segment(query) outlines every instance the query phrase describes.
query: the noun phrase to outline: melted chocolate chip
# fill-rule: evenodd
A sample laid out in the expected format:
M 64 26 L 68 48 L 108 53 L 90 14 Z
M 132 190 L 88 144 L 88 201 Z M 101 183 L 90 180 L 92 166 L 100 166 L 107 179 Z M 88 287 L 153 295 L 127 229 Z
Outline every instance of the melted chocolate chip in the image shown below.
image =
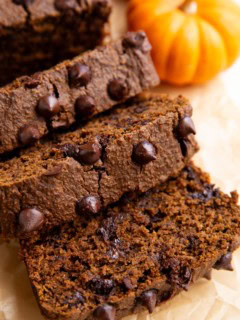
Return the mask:
M 98 229 L 97 234 L 102 236 L 103 240 L 106 241 L 111 241 L 115 239 L 116 235 L 116 225 L 115 220 L 113 217 L 109 217 L 109 218 L 104 219 L 100 228 Z
M 71 307 L 69 308 L 73 308 L 75 307 L 80 305 L 78 304 L 83 304 L 85 303 L 85 299 L 84 298 L 80 292 L 76 292 L 76 293 L 70 296 L 66 299 L 65 300 L 65 304 L 67 304 Z
M 115 320 L 116 310 L 114 307 L 108 304 L 103 304 L 103 305 L 98 307 L 94 312 L 94 317 L 98 319 L 99 320 Z
M 126 48 L 134 48 L 139 49 L 146 53 L 150 51 L 152 47 L 148 41 L 146 41 L 146 34 L 143 32 L 139 32 L 135 33 L 129 32 L 125 37 L 123 40 L 123 46 Z
M 219 270 L 233 271 L 234 270 L 232 264 L 232 254 L 233 253 L 229 252 L 228 253 L 224 255 L 218 260 L 214 266 L 214 269 Z
M 154 290 L 149 290 L 142 293 L 141 297 L 141 301 L 143 305 L 147 308 L 150 314 L 153 313 L 154 310 L 156 306 L 157 300 L 157 291 L 153 289 Z
M 179 141 L 181 150 L 183 156 L 186 157 L 188 154 L 188 143 L 184 140 L 180 140 L 180 143 Z
M 177 130 L 178 132 L 179 137 L 183 139 L 188 137 L 191 134 L 196 134 L 196 131 L 195 126 L 193 120 L 189 117 L 183 117 L 179 122 Z
M 34 208 L 30 209 L 26 209 L 20 212 L 19 217 L 19 222 L 18 220 L 19 226 L 19 232 L 23 234 L 35 231 L 39 229 L 42 225 L 44 221 L 44 214 L 38 210 Z
M 128 277 L 124 277 L 123 282 L 124 287 L 128 290 L 130 290 L 134 288 L 134 285 L 132 283 L 130 278 Z
M 59 150 L 60 148 L 63 152 L 65 157 L 68 157 L 77 158 L 77 153 L 76 146 L 71 144 L 65 144 L 60 146 L 59 145 Z
M 76 206 L 76 210 L 78 214 L 85 215 L 93 215 L 97 214 L 100 210 L 101 208 L 101 204 L 100 199 L 96 196 L 85 196 L 82 200 L 78 201 Z
M 120 101 L 127 97 L 129 90 L 127 84 L 121 79 L 114 79 L 110 81 L 108 85 L 108 93 L 111 99 L 116 101 Z
M 113 280 L 109 279 L 107 279 L 95 278 L 88 282 L 88 285 L 91 291 L 92 291 L 96 294 L 101 295 L 109 295 L 113 289 L 115 285 Z
M 82 95 L 83 96 L 79 96 L 79 97 L 76 101 L 75 106 L 75 110 L 77 114 L 78 117 L 87 118 L 93 115 L 95 111 L 95 104 L 94 100 L 90 96 Z
M 23 127 L 19 130 L 19 140 L 21 144 L 26 145 L 33 143 L 37 140 L 40 139 L 40 133 L 36 126 L 30 124 Z
M 72 86 L 78 87 L 85 86 L 90 82 L 91 78 L 91 72 L 90 68 L 86 65 L 79 63 L 77 63 L 71 67 L 68 71 L 70 84 Z
M 173 289 L 169 289 L 171 290 L 163 291 L 165 292 L 161 293 L 160 299 L 160 302 L 164 302 L 168 300 L 172 297 L 173 293 Z
M 37 110 L 39 114 L 47 119 L 51 118 L 52 117 L 57 114 L 60 110 L 60 105 L 58 99 L 53 95 L 46 95 L 40 99 L 38 103 Z
M 186 167 L 184 170 L 187 174 L 187 179 L 190 180 L 196 180 L 196 174 L 192 167 L 188 166 L 190 167 Z
M 194 199 L 198 199 L 202 201 L 206 202 L 213 198 L 214 197 L 218 197 L 219 195 L 219 191 L 218 189 L 214 189 L 214 185 L 204 184 L 203 186 L 203 190 L 200 192 L 195 192 L 191 193 L 191 197 Z
M 151 142 L 143 141 L 136 145 L 133 150 L 132 157 L 133 161 L 137 163 L 142 165 L 150 163 L 152 161 L 156 160 L 156 156 L 157 154 L 156 149 L 153 144 L 149 143 Z
M 100 158 L 102 153 L 102 149 L 101 145 L 95 142 L 91 143 L 92 142 L 88 143 L 87 143 L 78 147 L 77 156 L 78 160 L 83 164 L 88 165 L 92 165 L 97 162 Z
M 33 0 L 13 0 L 14 3 L 18 5 L 28 6 L 29 5 L 33 3 L 35 1 Z
M 203 277 L 208 280 L 210 281 L 212 278 L 212 269 L 209 270 L 205 273 Z
M 76 6 L 76 1 L 74 0 L 55 0 L 55 6 L 57 10 L 62 11 L 68 10 L 70 9 L 74 9 Z
M 186 266 L 182 266 L 179 260 L 175 258 L 171 258 L 167 259 L 163 254 L 163 257 L 160 255 L 159 259 L 161 267 L 161 272 L 167 276 L 168 280 L 168 282 L 177 286 L 185 290 L 187 290 L 191 282 L 192 278 L 192 271 Z
M 194 236 L 188 236 L 187 238 L 189 242 L 189 244 L 187 248 L 188 250 L 192 252 L 196 252 L 199 246 L 200 242 L 198 238 Z

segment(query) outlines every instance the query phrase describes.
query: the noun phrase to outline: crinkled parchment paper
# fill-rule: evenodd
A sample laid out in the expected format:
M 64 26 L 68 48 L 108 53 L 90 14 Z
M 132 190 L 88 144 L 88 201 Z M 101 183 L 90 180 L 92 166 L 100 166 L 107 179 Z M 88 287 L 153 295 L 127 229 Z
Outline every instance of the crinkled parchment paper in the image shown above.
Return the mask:
M 234 67 L 211 82 L 204 86 L 190 87 L 181 89 L 164 86 L 157 90 L 161 92 L 167 92 L 174 96 L 180 92 L 190 98 L 194 108 L 194 118 L 198 133 L 197 137 L 201 147 L 201 151 L 195 158 L 196 163 L 211 174 L 213 181 L 226 192 L 238 189 L 240 193 L 240 60 Z M 127 320 L 171 320 L 240 320 L 240 250 L 234 256 L 235 272 L 213 271 L 213 281 L 200 280 L 188 292 L 184 292 L 169 302 L 158 308 L 151 317 L 146 313 L 127 317 Z M 43 320 L 33 296 L 23 263 L 19 260 L 17 244 L 12 243 L 0 245 L 0 320 Z M 113 25 L 114 35 L 121 33 L 125 30 L 124 10 L 125 1 L 118 1 L 113 20 L 119 22 Z

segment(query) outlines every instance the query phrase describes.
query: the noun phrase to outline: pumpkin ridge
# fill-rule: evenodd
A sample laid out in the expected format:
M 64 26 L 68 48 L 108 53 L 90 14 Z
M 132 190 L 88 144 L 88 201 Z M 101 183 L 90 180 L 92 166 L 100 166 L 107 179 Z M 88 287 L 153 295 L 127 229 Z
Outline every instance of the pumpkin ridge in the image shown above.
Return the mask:
M 153 60 L 155 61 L 156 67 L 162 80 L 166 80 L 167 66 L 168 56 L 175 38 L 179 30 L 184 23 L 185 18 L 183 13 L 178 14 L 175 10 L 164 15 L 162 15 L 157 19 L 161 19 L 162 21 L 161 29 L 159 30 L 158 25 L 159 27 L 159 21 L 157 20 L 153 23 L 151 27 L 146 30 L 149 37 L 150 42 L 154 43 L 154 38 L 157 37 L 159 38 L 159 33 L 161 32 L 165 34 L 165 30 L 171 30 L 170 35 L 165 35 L 164 41 L 165 41 L 163 45 L 159 42 L 155 47 L 152 52 Z M 162 46 L 161 56 L 159 56 L 158 51 L 158 46 Z
M 222 12 L 222 10 L 215 8 L 214 9 L 204 14 L 203 18 L 207 21 L 220 33 L 222 38 L 223 38 L 228 55 L 228 62 L 227 67 L 231 66 L 232 64 L 240 53 L 240 41 L 235 39 L 236 35 L 240 35 L 240 30 L 239 17 L 234 14 L 231 12 Z M 227 29 L 228 24 L 227 22 L 231 22 L 230 26 L 232 27 L 228 28 Z M 236 20 L 236 23 L 233 23 L 234 20 Z M 228 19 L 228 21 L 225 20 Z
M 219 72 L 219 69 L 224 70 L 227 64 L 227 51 L 225 45 L 220 33 L 208 22 L 200 17 L 199 16 L 198 23 L 199 27 L 200 47 L 201 57 L 200 55 L 199 63 L 195 75 L 193 79 L 193 83 L 197 84 L 205 82 L 207 79 L 212 78 Z M 218 38 L 219 43 L 216 47 L 217 54 L 212 54 L 213 50 L 213 41 L 209 41 L 210 46 L 211 44 L 211 49 L 209 50 L 210 54 L 207 51 L 206 41 L 206 37 L 213 36 L 214 33 L 217 39 Z M 224 57 L 220 58 L 219 59 L 220 42 L 224 52 Z M 217 63 L 217 59 L 219 61 L 223 60 L 221 68 Z M 210 57 L 214 57 L 209 64 L 208 62 Z M 206 68 L 201 68 L 203 64 Z M 213 68 L 215 63 L 215 69 Z M 208 49 L 210 47 L 208 44 Z
M 171 48 L 169 51 L 169 56 L 167 62 L 167 80 L 171 79 L 171 83 L 172 82 L 179 85 L 185 85 L 190 82 L 191 82 L 194 76 L 197 69 L 199 58 L 200 57 L 199 52 L 200 41 L 199 38 L 199 30 L 198 26 L 196 22 L 196 18 L 189 15 L 187 15 L 186 17 L 185 15 L 185 20 L 182 26 L 179 30 L 177 35 L 176 36 Z M 188 24 L 190 24 L 190 20 L 193 24 L 196 24 L 196 29 L 195 27 L 196 34 L 195 34 L 198 39 L 197 38 L 195 42 L 196 44 L 196 48 L 190 48 L 190 45 L 189 48 L 189 54 L 192 49 L 194 54 L 189 55 L 189 57 L 193 58 L 195 53 L 196 57 L 196 61 L 192 60 L 190 64 L 188 60 L 184 63 L 193 69 L 190 71 L 186 70 L 185 74 L 177 75 L 178 71 L 178 69 L 180 70 L 181 68 L 177 68 L 177 58 L 181 61 L 184 55 L 184 54 L 180 56 L 179 52 L 176 56 L 176 58 L 171 58 L 174 57 L 174 46 L 178 43 L 182 43 L 183 39 L 179 40 L 179 37 L 181 34 L 186 36 L 186 32 L 184 32 L 184 29 L 188 27 Z M 181 46 L 185 49 L 181 49 L 180 51 L 184 51 L 188 48 L 185 46 Z M 172 60 L 175 66 L 172 69 Z M 191 42 L 192 44 L 192 41 L 186 41 L 186 44 Z M 187 76 L 187 72 L 189 73 Z

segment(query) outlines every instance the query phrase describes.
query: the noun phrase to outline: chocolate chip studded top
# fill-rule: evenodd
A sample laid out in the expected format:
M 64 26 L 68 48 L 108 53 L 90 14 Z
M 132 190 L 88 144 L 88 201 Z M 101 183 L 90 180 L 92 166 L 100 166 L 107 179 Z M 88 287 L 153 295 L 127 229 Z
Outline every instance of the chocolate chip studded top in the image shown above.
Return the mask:
M 44 229 L 49 229 L 64 222 L 73 220 L 78 216 L 96 216 L 100 208 L 119 200 L 124 193 L 138 190 L 143 192 L 172 176 L 176 175 L 196 152 L 197 146 L 193 136 L 189 137 L 187 155 L 183 156 L 180 142 L 175 134 L 179 119 L 184 115 L 191 116 L 192 111 L 188 101 L 182 97 L 172 100 L 164 95 L 156 95 L 146 94 L 133 99 L 104 115 L 96 118 L 74 132 L 58 134 L 48 139 L 39 141 L 36 145 L 22 151 L 18 157 L 0 163 L 0 228 L 4 237 L 19 237 L 17 227 L 18 217 L 23 208 L 31 208 L 33 203 L 38 205 L 38 210 L 44 212 L 45 218 Z M 211 194 L 209 189 L 209 195 L 206 193 L 205 201 Z
M 220 264 L 222 268 L 230 270 L 229 265 L 232 252 L 240 245 L 240 210 L 234 194 L 230 197 L 215 189 L 209 180 L 209 176 L 193 166 L 187 166 L 178 177 L 169 181 L 142 195 L 125 196 L 119 203 L 91 219 L 83 217 L 70 224 L 63 225 L 52 233 L 47 233 L 21 242 L 22 252 L 37 299 L 43 313 L 50 319 L 62 318 L 67 320 L 78 319 L 88 319 L 113 320 L 142 311 L 153 312 L 156 306 L 176 295 L 181 290 L 187 290 L 192 283 Z M 205 202 L 204 195 L 211 188 L 212 196 Z M 200 194 L 198 198 L 193 197 L 196 193 Z M 77 298 L 80 294 L 81 303 Z
M 140 51 L 134 46 L 125 47 L 123 43 L 123 39 L 127 39 L 129 35 L 106 46 L 101 47 L 70 60 L 65 61 L 51 69 L 30 77 L 25 77 L 17 80 L 6 87 L 0 89 L 0 154 L 5 153 L 14 149 L 22 146 L 21 139 L 18 139 L 20 128 L 27 126 L 33 122 L 36 123 L 39 133 L 39 138 L 60 127 L 67 128 L 76 121 L 80 122 L 109 109 L 115 105 L 159 83 L 159 79 L 155 70 L 150 56 L 150 52 Z M 142 44 L 147 44 L 149 43 L 144 33 L 140 33 Z M 138 36 L 138 33 L 132 33 L 132 36 Z

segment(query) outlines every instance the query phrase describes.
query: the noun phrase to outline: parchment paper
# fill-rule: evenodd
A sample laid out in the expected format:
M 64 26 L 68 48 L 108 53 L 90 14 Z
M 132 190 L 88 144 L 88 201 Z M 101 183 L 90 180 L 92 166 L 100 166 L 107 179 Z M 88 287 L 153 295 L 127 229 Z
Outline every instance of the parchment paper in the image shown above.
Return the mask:
M 179 89 L 163 85 L 158 91 L 167 92 L 174 96 L 181 93 L 190 98 L 194 108 L 194 118 L 198 133 L 197 138 L 201 147 L 201 151 L 195 158 L 196 163 L 211 174 L 213 181 L 226 192 L 238 189 L 240 193 L 240 60 L 235 66 L 211 82 L 206 85 Z M 240 320 L 240 315 L 240 249 L 234 256 L 234 262 L 235 272 L 213 271 L 213 281 L 200 280 L 188 292 L 184 292 L 171 301 L 156 309 L 152 317 L 145 313 L 128 317 L 125 320 Z M 25 269 L 18 256 L 18 249 L 15 243 L 0 245 L 0 320 L 43 320 L 32 293 Z M 120 0 L 116 2 L 116 7 L 113 19 L 114 23 L 113 28 L 114 36 L 121 34 L 126 28 L 124 12 L 126 1 Z

